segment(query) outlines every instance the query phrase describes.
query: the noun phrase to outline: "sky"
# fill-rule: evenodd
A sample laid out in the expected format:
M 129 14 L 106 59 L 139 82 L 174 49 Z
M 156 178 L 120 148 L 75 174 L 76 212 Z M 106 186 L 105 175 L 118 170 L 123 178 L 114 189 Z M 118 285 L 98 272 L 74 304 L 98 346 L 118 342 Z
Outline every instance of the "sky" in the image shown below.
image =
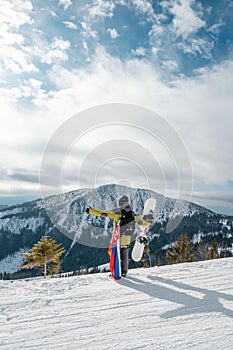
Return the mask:
M 59 165 L 62 175 L 62 192 L 83 187 L 90 187 L 106 183 L 119 183 L 146 188 L 150 182 L 152 189 L 176 198 L 179 179 L 174 169 L 181 168 L 188 184 L 192 178 L 192 201 L 216 211 L 233 215 L 233 158 L 232 154 L 233 106 L 233 39 L 233 1 L 227 0 L 218 1 L 170 0 L 118 0 L 114 1 L 92 0 L 51 0 L 47 2 L 36 0 L 0 0 L 0 94 L 1 116 L 0 141 L 0 204 L 13 204 L 41 197 L 40 171 L 44 153 L 57 131 L 62 131 L 73 116 L 85 134 L 80 136 L 77 125 L 77 134 L 81 137 L 64 149 L 62 138 L 52 145 L 54 154 L 58 154 L 63 146 L 64 160 Z M 140 124 L 133 115 L 117 128 L 113 125 L 95 127 L 95 131 L 84 127 L 83 111 L 91 109 L 90 119 L 98 124 L 100 116 L 96 107 L 113 103 L 137 105 L 152 111 L 166 122 L 182 142 L 191 162 L 192 173 L 186 172 L 178 156 L 174 159 L 175 145 L 167 147 L 158 142 L 160 130 L 156 135 L 157 139 L 152 150 L 148 136 L 137 128 L 133 131 L 126 123 Z M 130 140 L 132 150 L 135 143 L 137 158 L 124 158 L 122 153 L 115 154 L 116 141 L 124 143 Z M 151 171 L 139 166 L 140 151 L 137 147 L 143 149 L 141 156 L 148 158 L 151 154 L 156 158 L 157 166 Z M 96 165 L 94 174 L 85 168 L 80 183 L 76 175 L 92 152 Z M 52 184 L 54 173 L 50 172 L 47 193 L 53 193 Z M 142 116 L 146 131 L 150 129 L 149 116 Z

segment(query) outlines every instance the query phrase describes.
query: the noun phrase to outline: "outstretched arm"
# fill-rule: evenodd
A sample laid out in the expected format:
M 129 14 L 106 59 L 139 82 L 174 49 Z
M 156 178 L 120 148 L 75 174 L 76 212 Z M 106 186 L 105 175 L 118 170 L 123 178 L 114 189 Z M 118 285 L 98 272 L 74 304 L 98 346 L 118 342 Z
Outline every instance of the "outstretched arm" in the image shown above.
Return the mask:
M 86 211 L 88 214 L 98 216 L 102 216 L 102 217 L 115 219 L 116 218 L 116 214 L 112 211 L 108 210 L 99 210 L 92 208 L 87 208 Z
M 139 216 L 135 215 L 134 218 L 136 223 L 140 225 L 147 226 L 151 225 L 153 221 L 148 221 Z

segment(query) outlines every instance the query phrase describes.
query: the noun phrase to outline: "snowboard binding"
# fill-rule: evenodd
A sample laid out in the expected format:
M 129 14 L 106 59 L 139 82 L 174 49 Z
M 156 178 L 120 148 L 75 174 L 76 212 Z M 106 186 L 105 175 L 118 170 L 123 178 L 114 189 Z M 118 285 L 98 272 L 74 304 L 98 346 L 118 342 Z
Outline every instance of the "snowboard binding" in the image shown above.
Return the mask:
M 137 240 L 142 244 L 146 245 L 147 243 L 148 245 L 148 238 L 145 236 L 138 236 Z

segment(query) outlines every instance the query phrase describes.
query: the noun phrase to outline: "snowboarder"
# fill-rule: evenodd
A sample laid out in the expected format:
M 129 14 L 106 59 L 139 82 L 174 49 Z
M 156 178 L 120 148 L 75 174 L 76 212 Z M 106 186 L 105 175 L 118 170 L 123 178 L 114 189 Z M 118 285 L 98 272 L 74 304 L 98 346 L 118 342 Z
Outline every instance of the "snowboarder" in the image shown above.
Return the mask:
M 132 236 L 135 230 L 135 223 L 142 223 L 146 226 L 151 224 L 140 217 L 136 215 L 130 206 L 128 197 L 125 195 L 120 198 L 118 203 L 119 207 L 112 210 L 97 210 L 90 207 L 86 209 L 86 213 L 91 215 L 100 216 L 113 219 L 113 229 L 115 230 L 118 221 L 120 225 L 120 247 L 121 269 L 121 276 L 124 277 L 126 276 L 128 269 L 128 255 L 131 239 Z

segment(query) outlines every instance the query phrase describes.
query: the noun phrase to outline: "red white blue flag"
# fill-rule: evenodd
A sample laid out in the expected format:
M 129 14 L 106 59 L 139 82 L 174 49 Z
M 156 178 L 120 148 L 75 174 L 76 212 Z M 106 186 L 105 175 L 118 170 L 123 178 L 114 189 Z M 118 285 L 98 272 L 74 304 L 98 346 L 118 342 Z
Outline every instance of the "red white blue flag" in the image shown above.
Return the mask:
M 108 251 L 108 253 L 110 257 L 110 269 L 112 277 L 116 280 L 120 279 L 121 277 L 121 269 L 120 250 L 120 226 L 118 222 L 112 235 L 111 242 L 110 240 L 110 245 Z

